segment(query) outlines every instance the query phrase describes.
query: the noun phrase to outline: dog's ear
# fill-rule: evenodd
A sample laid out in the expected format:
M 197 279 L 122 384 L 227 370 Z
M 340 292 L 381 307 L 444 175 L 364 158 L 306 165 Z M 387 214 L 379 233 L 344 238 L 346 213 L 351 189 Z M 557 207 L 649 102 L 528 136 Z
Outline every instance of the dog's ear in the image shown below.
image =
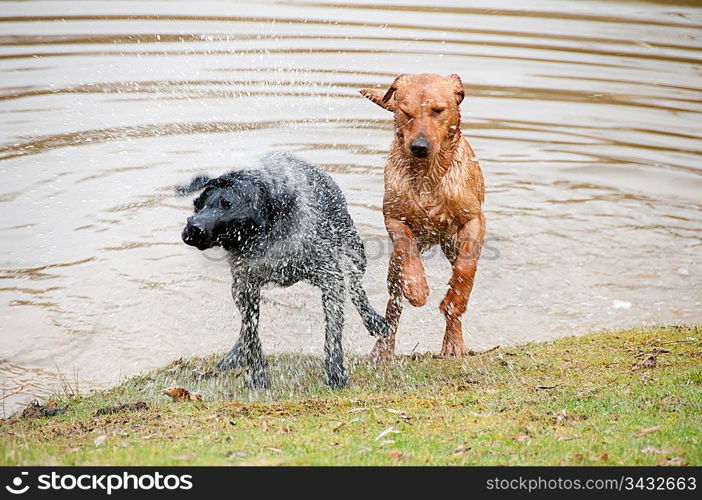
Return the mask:
M 464 86 L 460 77 L 456 74 L 449 75 L 449 79 L 453 85 L 456 98 L 457 104 L 461 105 L 460 104 L 463 100 L 465 96 Z
M 384 94 L 381 91 L 365 89 L 360 91 L 361 94 L 379 106 L 392 112 L 396 110 L 395 100 L 392 98 L 397 89 L 398 84 L 405 75 L 404 74 L 397 77 L 393 82 L 389 88 Z
M 359 91 L 363 96 L 367 98 L 374 103 L 383 108 L 394 113 L 395 109 L 394 102 L 383 102 L 384 93 L 380 91 L 368 89 L 364 89 Z
M 196 176 L 191 182 L 190 185 L 178 186 L 176 187 L 176 191 L 178 195 L 184 196 L 200 190 L 204 188 L 209 182 L 211 180 L 209 176 L 205 174 Z

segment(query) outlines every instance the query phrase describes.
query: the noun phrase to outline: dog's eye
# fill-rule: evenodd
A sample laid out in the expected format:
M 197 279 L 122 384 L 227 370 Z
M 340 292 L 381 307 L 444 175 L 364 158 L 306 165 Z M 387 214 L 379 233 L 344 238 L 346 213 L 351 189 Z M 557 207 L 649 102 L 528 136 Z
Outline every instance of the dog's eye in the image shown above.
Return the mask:
M 223 209 L 229 209 L 233 206 L 232 205 L 230 201 L 225 199 L 221 199 L 220 202 L 220 207 Z
M 431 110 L 433 111 L 432 112 L 433 116 L 438 116 L 446 109 L 444 108 L 435 108 Z

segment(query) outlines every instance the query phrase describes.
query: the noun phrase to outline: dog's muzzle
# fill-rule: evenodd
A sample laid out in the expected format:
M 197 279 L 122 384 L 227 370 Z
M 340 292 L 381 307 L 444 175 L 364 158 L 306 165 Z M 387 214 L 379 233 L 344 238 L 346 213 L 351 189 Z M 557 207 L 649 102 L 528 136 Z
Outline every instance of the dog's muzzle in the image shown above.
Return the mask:
M 417 138 L 412 141 L 410 145 L 410 150 L 413 155 L 420 158 L 424 158 L 428 155 L 429 151 L 429 143 L 427 139 L 421 138 Z
M 207 234 L 204 228 L 195 223 L 188 222 L 182 233 L 182 238 L 185 243 L 191 246 L 194 246 L 201 250 L 209 248 L 210 246 L 207 241 Z

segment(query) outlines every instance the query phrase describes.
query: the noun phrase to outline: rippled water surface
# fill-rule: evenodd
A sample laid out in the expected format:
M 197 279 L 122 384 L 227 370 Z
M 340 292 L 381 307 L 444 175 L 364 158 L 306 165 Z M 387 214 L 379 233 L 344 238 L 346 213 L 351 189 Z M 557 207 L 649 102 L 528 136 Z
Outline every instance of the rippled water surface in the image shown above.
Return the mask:
M 464 131 L 479 156 L 487 182 L 488 241 L 465 322 L 468 346 L 475 349 L 628 325 L 700 321 L 702 198 L 702 9 L 672 2 L 499 0 L 462 2 L 404 0 L 379 3 L 351 0 L 340 5 L 329 2 L 0 2 L 0 381 L 5 409 L 56 387 L 59 373 L 86 390 L 182 356 L 229 349 L 238 332 L 238 315 L 231 304 L 228 268 L 217 251 L 205 256 L 179 241 L 191 201 L 173 196 L 173 186 L 204 170 L 214 175 L 245 166 L 270 149 L 287 149 L 325 168 L 344 189 L 357 226 L 367 242 L 370 263 L 366 281 L 372 303 L 384 310 L 387 245 L 381 210 L 383 164 L 392 136 L 391 115 L 358 96 L 362 87 L 386 87 L 399 72 L 459 73 L 465 82 Z M 264 293 L 261 333 L 265 351 L 322 352 L 323 339 L 320 293 L 303 284 Z M 400 352 L 439 350 L 444 325 L 438 309 L 451 268 L 437 254 L 428 256 L 427 271 L 432 292 L 426 308 L 405 308 L 398 337 Z M 347 352 L 366 353 L 373 344 L 350 307 L 344 339 Z

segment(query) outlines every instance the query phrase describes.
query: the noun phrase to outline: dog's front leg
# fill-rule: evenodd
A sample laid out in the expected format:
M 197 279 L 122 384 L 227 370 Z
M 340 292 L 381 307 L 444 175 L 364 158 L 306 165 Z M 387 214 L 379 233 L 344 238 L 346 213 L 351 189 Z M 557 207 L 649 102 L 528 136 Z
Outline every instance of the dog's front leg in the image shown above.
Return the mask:
M 246 324 L 243 320 L 243 313 L 239 336 L 233 347 L 217 364 L 217 369 L 222 371 L 229 370 L 234 370 L 243 367 L 245 362 L 242 345 L 242 340 L 245 336 L 245 332 Z M 245 292 L 242 291 L 252 286 L 235 280 L 231 288 L 232 296 L 237 307 L 242 314 L 241 304 L 242 300 L 239 295 Z
M 334 388 L 340 388 L 345 386 L 348 381 L 343 362 L 342 336 L 344 321 L 345 286 L 343 278 L 339 272 L 332 272 L 321 286 L 323 306 L 325 318 L 325 372 L 327 384 Z
M 401 280 L 401 272 L 399 259 L 391 257 L 388 270 L 387 283 L 389 297 L 386 309 L 385 319 L 388 326 L 387 335 L 378 339 L 373 348 L 371 354 L 372 359 L 379 361 L 390 361 L 394 358 L 396 333 L 403 307 L 402 300 L 403 294 Z
M 393 358 L 395 351 L 395 337 L 402 310 L 402 300 L 403 294 L 413 306 L 419 307 L 426 303 L 429 291 L 415 238 L 408 226 L 400 220 L 386 216 L 385 220 L 386 228 L 393 244 L 393 249 L 388 268 L 387 281 L 389 296 L 385 317 L 388 327 L 387 337 L 378 339 L 371 353 L 372 358 L 379 361 L 388 361 Z
M 485 230 L 485 218 L 481 215 L 469 221 L 459 229 L 456 241 L 457 253 L 453 266 L 453 273 L 449 283 L 449 289 L 439 308 L 446 320 L 446 329 L 440 354 L 449 357 L 461 356 L 468 353 L 463 341 L 461 317 L 466 310 L 469 297 L 473 287 L 476 270 L 482 247 Z
M 232 288 L 234 300 L 241 314 L 241 322 L 240 335 L 234 347 L 218 364 L 219 369 L 229 369 L 243 362 L 246 366 L 246 382 L 249 387 L 255 389 L 268 388 L 268 383 L 265 371 L 265 362 L 258 333 L 258 326 L 260 306 L 260 287 L 252 284 L 236 285 Z
M 397 218 L 385 217 L 386 228 L 393 244 L 393 250 L 390 261 L 389 279 L 394 273 L 399 281 L 404 296 L 413 306 L 418 307 L 425 305 L 428 296 L 429 290 L 415 237 L 408 226 Z

